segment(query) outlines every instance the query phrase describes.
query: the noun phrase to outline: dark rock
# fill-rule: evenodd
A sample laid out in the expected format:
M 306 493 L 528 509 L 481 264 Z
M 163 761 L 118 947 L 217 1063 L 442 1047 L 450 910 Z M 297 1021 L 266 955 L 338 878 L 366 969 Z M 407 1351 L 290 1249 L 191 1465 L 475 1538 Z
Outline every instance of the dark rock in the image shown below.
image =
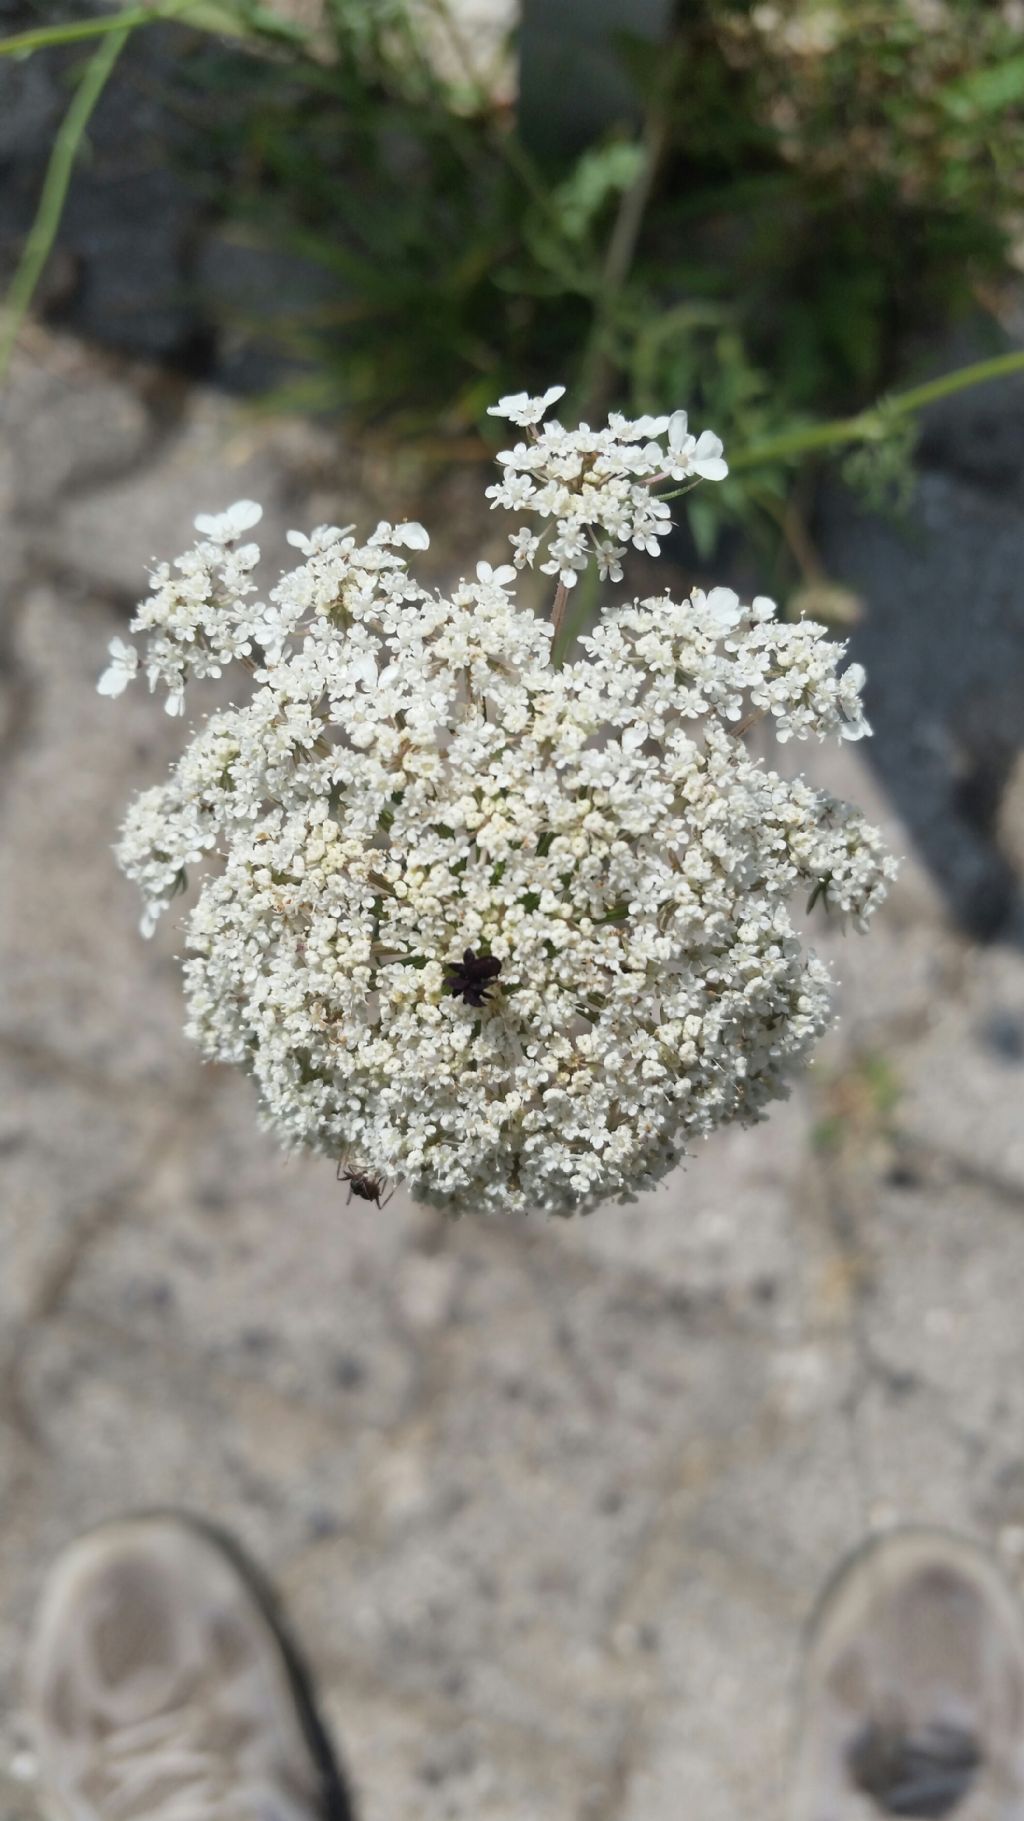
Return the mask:
M 850 637 L 850 654 L 868 667 L 867 708 L 876 735 L 865 751 L 959 922 L 980 939 L 991 939 L 1009 930 L 1019 904 L 1020 885 L 1011 858 L 1000 849 L 998 826 L 1001 800 L 1024 734 L 1024 591 L 1021 586 L 1024 526 L 1019 505 L 1004 494 L 971 486 L 943 471 L 922 472 L 907 520 L 893 523 L 868 512 L 836 485 L 825 490 L 820 520 L 820 544 L 830 572 L 863 596 L 867 612 Z

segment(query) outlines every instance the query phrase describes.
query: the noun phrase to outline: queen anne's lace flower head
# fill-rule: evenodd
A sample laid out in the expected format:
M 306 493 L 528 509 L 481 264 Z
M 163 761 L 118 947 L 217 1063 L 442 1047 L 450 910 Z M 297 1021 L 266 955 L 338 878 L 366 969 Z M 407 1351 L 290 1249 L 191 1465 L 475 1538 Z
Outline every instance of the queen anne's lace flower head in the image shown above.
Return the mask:
M 662 1178 L 695 1138 L 730 1120 L 756 1120 L 828 1022 L 828 970 L 800 944 L 789 906 L 809 894 L 862 925 L 894 867 L 857 811 L 752 759 L 741 737 L 751 718 L 770 717 L 778 739 L 864 734 L 859 666 L 837 674 L 843 651 L 814 623 L 782 624 L 764 596 L 745 606 L 730 589 L 629 601 L 605 611 L 573 664 L 552 662 L 552 629 L 515 602 L 518 569 L 538 557 L 565 589 L 590 559 L 615 580 L 629 545 L 656 552 L 671 509 L 651 491 L 662 479 L 717 479 L 726 471 L 717 437 L 689 433 L 684 413 L 568 430 L 540 420 L 559 388 L 540 399 L 506 398 L 497 409 L 527 429 L 527 440 L 502 456 L 492 500 L 535 519 L 512 534 L 514 566 L 485 564 L 442 597 L 412 578 L 405 553 L 426 547 L 422 526 L 382 524 L 361 544 L 349 526 L 288 535 L 303 560 L 260 602 L 253 597 L 257 546 L 242 541 L 259 514 L 250 501 L 197 521 L 198 545 L 158 571 L 132 623 L 144 652 L 115 639 L 100 690 L 118 694 L 139 666 L 177 714 L 189 682 L 239 660 L 253 676 L 249 700 L 214 715 L 197 731 L 166 782 L 139 794 L 127 813 L 117 857 L 142 890 L 147 930 L 182 887 L 188 868 L 216 855 L 187 924 L 188 1031 L 209 1057 L 238 1064 L 257 1081 L 266 1122 L 284 1141 L 344 1159 L 349 1179 L 403 1179 L 414 1193 L 458 1210 L 572 1210 L 631 1193 Z

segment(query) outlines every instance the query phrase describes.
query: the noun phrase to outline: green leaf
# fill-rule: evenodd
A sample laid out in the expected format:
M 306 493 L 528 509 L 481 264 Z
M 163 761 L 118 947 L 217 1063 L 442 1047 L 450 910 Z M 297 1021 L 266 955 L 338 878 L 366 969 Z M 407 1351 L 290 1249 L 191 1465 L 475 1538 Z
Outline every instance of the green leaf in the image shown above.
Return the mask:
M 1024 102 L 1024 54 L 986 68 L 975 69 L 938 92 L 936 99 L 948 114 L 959 121 L 967 121 L 980 115 L 1000 114 L 1017 104 Z
M 630 189 L 644 168 L 647 153 L 641 144 L 628 141 L 614 141 L 604 146 L 590 149 L 582 154 L 570 176 L 552 194 L 551 201 L 563 232 L 569 239 L 579 240 L 584 237 L 609 199 Z

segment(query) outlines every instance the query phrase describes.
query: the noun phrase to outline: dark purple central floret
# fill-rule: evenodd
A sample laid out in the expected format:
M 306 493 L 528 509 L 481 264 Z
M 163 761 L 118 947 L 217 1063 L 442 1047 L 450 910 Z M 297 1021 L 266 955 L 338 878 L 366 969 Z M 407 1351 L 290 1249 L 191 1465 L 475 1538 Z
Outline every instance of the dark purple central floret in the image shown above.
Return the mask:
M 467 948 L 460 961 L 447 963 L 443 985 L 444 992 L 462 1000 L 468 1006 L 479 1007 L 484 1004 L 502 966 L 501 959 L 491 955 L 477 956 L 473 949 Z

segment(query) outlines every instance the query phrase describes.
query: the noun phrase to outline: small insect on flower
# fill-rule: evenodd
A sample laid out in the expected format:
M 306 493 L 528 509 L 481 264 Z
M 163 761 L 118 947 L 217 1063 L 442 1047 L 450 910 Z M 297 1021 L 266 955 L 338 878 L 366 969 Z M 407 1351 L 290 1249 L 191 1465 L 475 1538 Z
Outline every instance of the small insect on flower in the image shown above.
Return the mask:
M 478 1008 L 485 1004 L 502 966 L 501 959 L 492 955 L 478 956 L 472 948 L 466 948 L 461 961 L 447 963 L 443 984 L 444 993 L 463 1000 L 467 1006 Z
M 336 1175 L 339 1182 L 349 1184 L 349 1204 L 354 1194 L 359 1199 L 371 1202 L 379 1208 L 386 1207 L 393 1195 L 394 1188 L 382 1199 L 386 1185 L 386 1178 L 379 1173 L 359 1167 L 349 1168 L 343 1159 L 338 1162 Z

